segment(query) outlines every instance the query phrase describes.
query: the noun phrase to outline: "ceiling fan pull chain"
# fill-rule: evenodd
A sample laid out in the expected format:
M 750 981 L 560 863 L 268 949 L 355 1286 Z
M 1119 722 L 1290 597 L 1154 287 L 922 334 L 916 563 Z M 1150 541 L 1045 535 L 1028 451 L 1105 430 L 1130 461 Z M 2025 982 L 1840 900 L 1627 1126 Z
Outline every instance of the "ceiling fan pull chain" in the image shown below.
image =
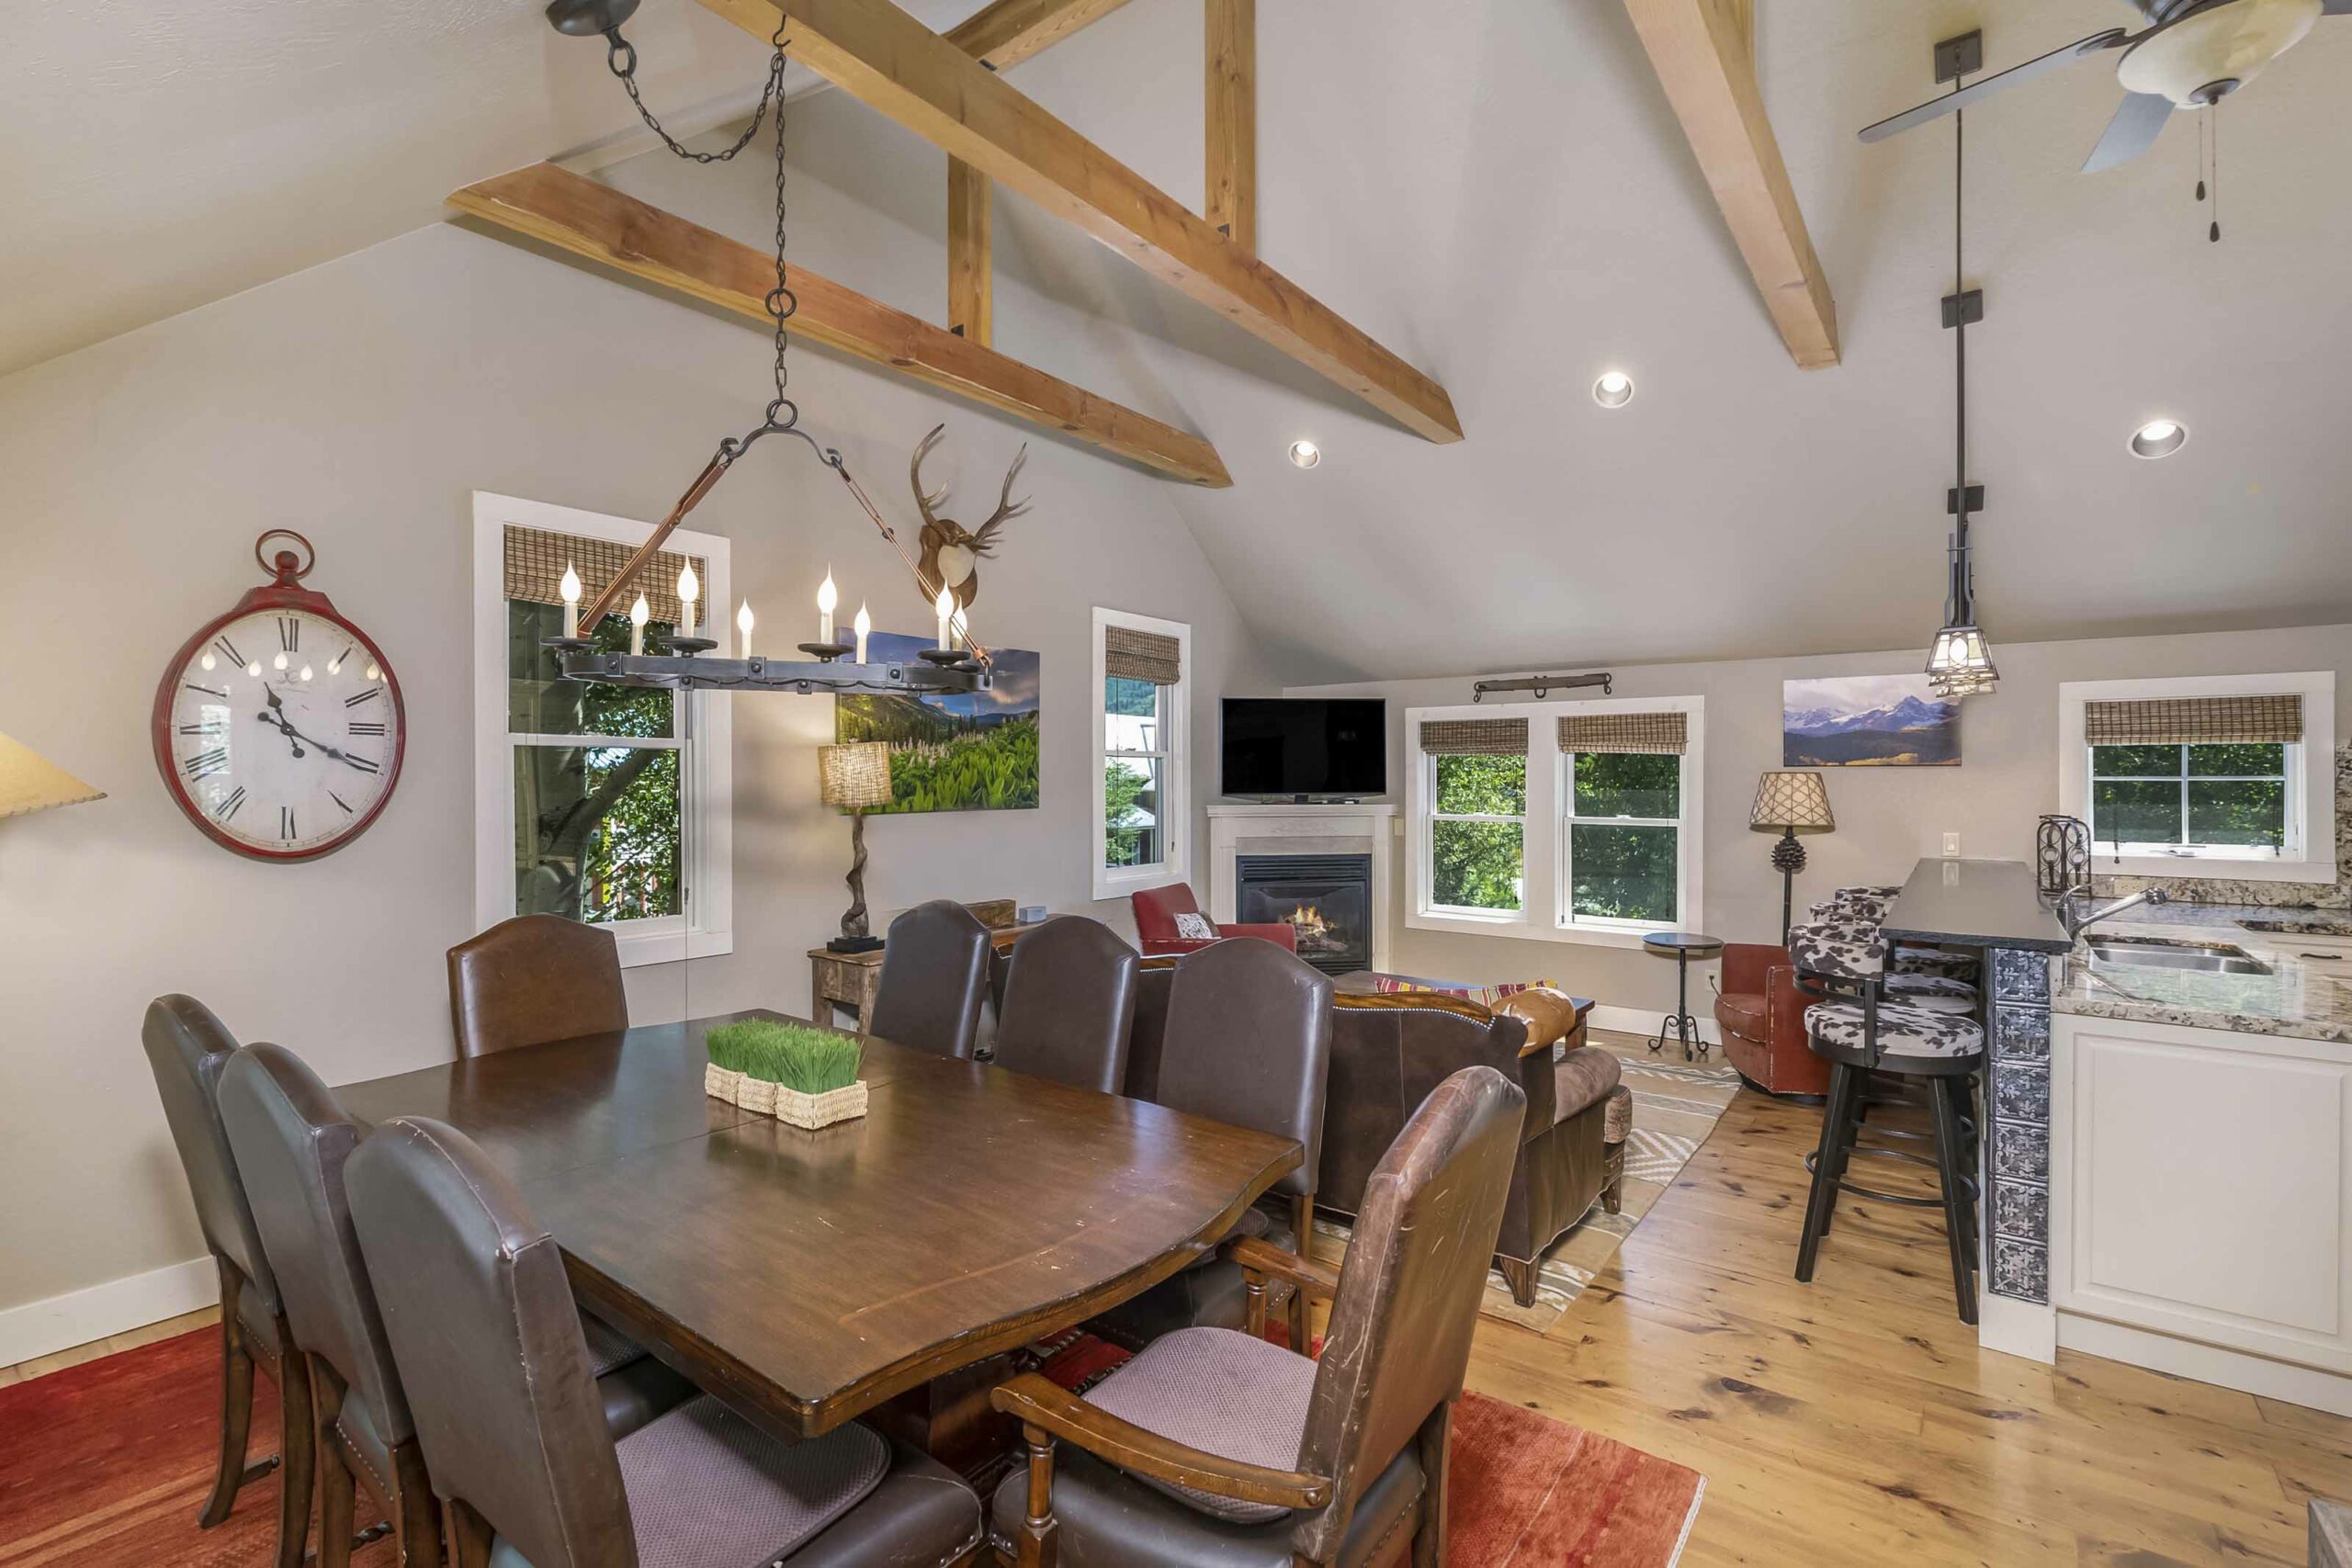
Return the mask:
M 2199 164 L 2199 176 L 2196 187 L 2196 199 L 2202 204 L 2208 197 L 2208 186 L 2206 176 L 2207 159 L 2206 121 L 2200 117 L 2198 120 L 2199 142 L 2198 153 Z
M 2211 142 L 2212 220 L 2209 230 L 2209 243 L 2219 243 L 2222 235 L 2219 215 L 2220 205 L 2219 191 L 2220 182 L 2219 118 L 2220 107 L 2217 103 L 2211 110 L 2212 116 Z

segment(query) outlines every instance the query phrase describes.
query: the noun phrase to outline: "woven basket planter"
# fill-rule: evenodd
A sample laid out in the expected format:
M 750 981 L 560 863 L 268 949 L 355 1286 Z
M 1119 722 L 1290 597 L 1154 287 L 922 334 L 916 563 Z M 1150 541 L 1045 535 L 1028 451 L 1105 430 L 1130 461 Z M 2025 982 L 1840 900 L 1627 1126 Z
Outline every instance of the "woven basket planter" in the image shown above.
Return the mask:
M 738 1071 L 723 1069 L 715 1063 L 707 1063 L 706 1070 L 706 1095 L 729 1104 L 735 1103 L 742 1074 Z
M 739 1108 L 756 1114 L 770 1115 L 775 1113 L 776 1101 L 780 1089 L 776 1083 L 743 1075 L 738 1084 L 734 1102 Z
M 808 1130 L 815 1130 L 867 1113 L 867 1087 L 862 1079 L 842 1088 L 814 1095 L 777 1086 L 771 1112 L 781 1122 Z

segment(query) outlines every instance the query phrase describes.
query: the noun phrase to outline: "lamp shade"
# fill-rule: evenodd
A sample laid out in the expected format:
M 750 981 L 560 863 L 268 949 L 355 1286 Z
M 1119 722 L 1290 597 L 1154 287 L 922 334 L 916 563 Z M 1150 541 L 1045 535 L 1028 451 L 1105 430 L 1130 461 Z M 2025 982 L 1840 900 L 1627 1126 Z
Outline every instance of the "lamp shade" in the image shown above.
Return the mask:
M 6 734 L 0 734 L 0 818 L 105 798 L 105 794 L 73 776 Z
M 1817 772 L 1799 770 L 1769 770 L 1762 773 L 1751 813 L 1751 830 L 1763 831 L 1792 830 L 1800 835 L 1835 831 L 1835 820 L 1822 775 Z
M 820 794 L 824 805 L 845 809 L 865 809 L 889 804 L 893 798 L 888 745 L 883 742 L 853 742 L 822 746 L 819 750 Z

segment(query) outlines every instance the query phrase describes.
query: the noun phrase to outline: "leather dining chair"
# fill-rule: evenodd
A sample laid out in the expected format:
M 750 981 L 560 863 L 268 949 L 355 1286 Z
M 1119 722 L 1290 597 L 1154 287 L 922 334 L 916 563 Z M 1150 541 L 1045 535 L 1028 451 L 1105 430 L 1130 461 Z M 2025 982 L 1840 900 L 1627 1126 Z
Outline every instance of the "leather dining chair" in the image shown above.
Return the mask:
M 936 899 L 907 910 L 893 920 L 888 931 L 880 976 L 865 1032 L 886 1040 L 958 1059 L 969 1059 L 976 1050 L 992 954 L 989 930 L 960 904 Z
M 227 1520 L 242 1485 L 277 1468 L 281 1471 L 276 1568 L 301 1568 L 308 1537 L 313 1457 L 311 1397 L 304 1359 L 293 1352 L 277 1283 L 259 1236 L 219 1109 L 218 1083 L 239 1043 L 204 1003 L 174 993 L 155 998 L 146 1010 L 141 1038 L 195 1204 L 202 1235 L 216 1262 L 220 1278 L 223 1365 L 220 1442 L 214 1485 L 198 1518 L 207 1529 Z M 255 1365 L 266 1371 L 279 1392 L 281 1455 L 246 1464 Z
M 960 1561 L 979 1540 L 979 1503 L 967 1485 L 939 1463 L 855 1422 L 796 1444 L 776 1440 L 705 1394 L 616 1440 L 599 1416 L 582 1329 L 558 1248 L 506 1176 L 465 1135 L 439 1122 L 401 1116 L 379 1125 L 346 1168 L 352 1213 L 433 1484 L 447 1511 L 458 1568 L 741 1568 L 752 1563 L 824 1568 L 878 1563 L 933 1565 Z
M 470 1058 L 522 1046 L 626 1030 L 628 1017 L 616 942 L 610 931 L 551 915 L 531 915 L 507 919 L 449 949 L 447 956 L 452 1019 L 458 1055 Z
M 1520 1139 L 1524 1095 L 1492 1066 L 1472 1066 L 1446 1078 L 1411 1118 L 1374 1170 L 1345 1263 L 1338 1274 L 1252 1239 L 1236 1245 L 1257 1281 L 1277 1275 L 1332 1299 L 1328 1344 L 1318 1362 L 1243 1333 L 1214 1328 L 1185 1329 L 1155 1342 L 1081 1397 L 1033 1372 L 998 1387 L 991 1403 L 1022 1422 L 1028 1468 L 1008 1474 L 992 1498 L 992 1539 L 1022 1568 L 1047 1562 L 1250 1566 L 1396 1562 L 1409 1534 L 1412 1563 L 1430 1568 L 1445 1563 L 1449 1437 Z
M 1082 917 L 1056 918 L 1023 936 L 1014 946 L 998 1022 L 995 1062 L 1002 1067 L 1105 1093 L 1118 1093 L 1124 1084 L 1134 1019 L 1139 954 L 1102 923 Z
M 294 1347 L 307 1358 L 316 1401 L 319 1568 L 342 1568 L 351 1560 L 356 1490 L 361 1482 L 389 1519 L 402 1568 L 433 1568 L 441 1562 L 442 1522 L 352 1221 L 344 1181 L 345 1166 L 368 1132 L 296 1055 L 276 1044 L 257 1043 L 235 1053 L 220 1077 L 220 1104 L 265 1249 L 272 1261 Z M 615 1330 L 584 1317 L 591 1363 L 609 1425 L 617 1434 L 635 1429 L 694 1394 L 693 1386 Z
M 1159 1104 L 1208 1120 L 1295 1139 L 1306 1150 L 1302 1166 L 1279 1179 L 1261 1201 L 1287 1212 L 1277 1216 L 1260 1206 L 1245 1211 L 1227 1239 L 1253 1235 L 1291 1251 L 1308 1246 L 1325 1120 L 1332 1025 L 1332 979 L 1272 943 L 1243 937 L 1221 942 L 1172 960 L 1151 1097 Z M 1137 1344 L 1187 1325 L 1238 1328 L 1245 1311 L 1242 1272 L 1230 1259 L 1213 1253 L 1106 1314 L 1102 1323 L 1115 1337 Z M 1304 1346 L 1307 1317 L 1304 1299 L 1294 1294 L 1290 1318 L 1295 1344 Z

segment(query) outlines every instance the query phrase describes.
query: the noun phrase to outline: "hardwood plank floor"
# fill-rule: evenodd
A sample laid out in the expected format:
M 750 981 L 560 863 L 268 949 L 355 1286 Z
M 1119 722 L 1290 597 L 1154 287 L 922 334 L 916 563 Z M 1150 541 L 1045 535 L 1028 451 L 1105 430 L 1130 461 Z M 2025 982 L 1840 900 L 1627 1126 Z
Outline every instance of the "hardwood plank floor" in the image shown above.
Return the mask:
M 1954 1312 L 1939 1213 L 1845 1198 L 1812 1285 L 1792 1278 L 1804 1193 L 1802 1158 L 1818 1138 L 1819 1111 L 1747 1092 L 1590 1287 L 1547 1334 L 1482 1321 L 1469 1384 L 1699 1469 L 1709 1477 L 1705 1499 L 1682 1562 L 1689 1568 L 1723 1564 L 2096 1564 L 2120 1568 L 2306 1562 L 2305 1506 L 2311 1496 L 2352 1497 L 2352 1421 L 2063 1350 L 2054 1368 L 1983 1350 Z M 1921 1188 L 1926 1173 L 1872 1161 L 1866 1180 L 1896 1191 Z M 1925 1123 L 1897 1111 L 1873 1120 L 1899 1128 Z

